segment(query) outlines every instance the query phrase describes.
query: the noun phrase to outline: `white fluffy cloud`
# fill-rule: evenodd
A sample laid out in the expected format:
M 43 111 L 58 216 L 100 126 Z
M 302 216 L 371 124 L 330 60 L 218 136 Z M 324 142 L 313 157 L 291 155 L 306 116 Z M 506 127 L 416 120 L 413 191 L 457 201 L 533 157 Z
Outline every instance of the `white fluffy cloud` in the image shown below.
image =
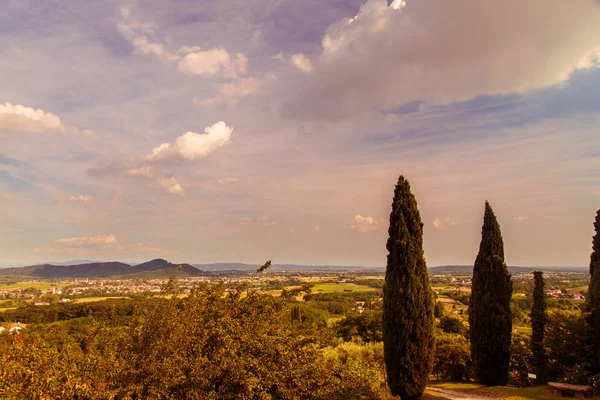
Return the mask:
M 455 0 L 417 0 L 395 1 L 390 5 L 384 0 L 367 0 L 356 16 L 331 25 L 322 39 L 322 53 L 303 92 L 286 106 L 286 114 L 302 114 L 320 118 L 340 118 L 373 108 L 386 109 L 411 101 L 424 100 L 435 105 L 467 100 L 481 94 L 489 95 L 522 92 L 565 82 L 575 69 L 599 66 L 594 61 L 600 49 L 600 10 L 597 0 L 582 0 L 565 5 L 563 0 L 511 0 L 499 1 Z
M 37 109 L 20 105 L 14 105 L 10 103 L 0 104 L 0 132 L 30 132 L 34 133 L 43 132 L 58 132 L 62 133 L 66 132 L 67 128 L 62 122 L 59 117 L 51 113 L 45 112 L 41 109 Z
M 377 221 L 371 216 L 365 217 L 357 213 L 349 225 L 350 229 L 355 230 L 362 232 L 370 232 L 375 230 L 378 228 Z
M 153 55 L 167 62 L 177 62 L 178 69 L 185 74 L 207 77 L 236 78 L 247 73 L 248 59 L 243 53 L 232 53 L 221 47 L 204 50 L 197 46 L 182 46 L 176 51 L 170 51 L 168 47 L 155 33 L 156 28 L 153 24 L 139 21 L 132 17 L 132 6 L 122 6 L 120 10 L 121 20 L 117 22 L 117 28 L 124 38 L 131 43 L 138 54 Z
M 233 128 L 227 126 L 224 121 L 219 121 L 210 126 L 205 127 L 203 134 L 192 132 L 187 132 L 180 136 L 172 143 L 164 143 L 154 149 L 151 154 L 146 158 L 150 161 L 166 161 L 175 159 L 194 160 L 203 157 L 216 150 L 230 143 L 231 136 Z
M 242 78 L 230 83 L 226 83 L 221 85 L 219 92 L 215 97 L 203 100 L 196 100 L 197 103 L 206 107 L 224 105 L 231 106 L 237 104 L 240 99 L 254 93 L 264 91 L 265 86 L 276 80 L 275 76 L 271 74 L 262 79 L 250 78 Z
M 163 176 L 165 177 L 160 177 L 156 179 L 155 184 L 151 185 L 151 186 L 160 188 L 171 194 L 178 195 L 183 195 L 184 193 L 183 189 L 175 178 L 171 176 Z
M 198 50 L 187 54 L 178 62 L 178 67 L 181 72 L 192 75 L 196 75 L 206 77 L 210 77 L 215 76 L 227 78 L 234 78 L 247 73 L 248 58 L 243 54 L 239 53 L 232 54 L 223 48 L 213 48 L 213 49 L 202 51 Z
M 313 68 L 312 63 L 303 53 L 298 53 L 291 56 L 289 61 L 293 65 L 302 71 L 306 73 L 310 73 L 311 72 Z

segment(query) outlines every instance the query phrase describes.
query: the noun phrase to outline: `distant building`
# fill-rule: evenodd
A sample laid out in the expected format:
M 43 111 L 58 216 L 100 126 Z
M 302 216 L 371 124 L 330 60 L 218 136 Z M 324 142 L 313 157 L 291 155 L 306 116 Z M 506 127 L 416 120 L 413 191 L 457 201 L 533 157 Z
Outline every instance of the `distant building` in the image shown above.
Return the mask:
M 8 332 L 11 333 L 17 333 L 28 326 L 27 324 L 22 324 L 19 322 L 15 322 L 17 323 L 11 323 L 9 326 Z

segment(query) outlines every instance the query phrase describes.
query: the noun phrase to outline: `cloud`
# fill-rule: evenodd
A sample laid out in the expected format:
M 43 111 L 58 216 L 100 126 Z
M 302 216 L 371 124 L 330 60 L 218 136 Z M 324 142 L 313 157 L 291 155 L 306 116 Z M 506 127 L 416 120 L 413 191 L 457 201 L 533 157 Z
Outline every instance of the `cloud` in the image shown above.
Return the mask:
M 118 245 L 118 239 L 112 234 L 107 235 L 102 235 L 86 237 L 75 237 L 60 239 L 56 240 L 55 242 L 62 245 L 73 248 L 88 247 L 109 247 Z
M 297 68 L 306 73 L 310 73 L 313 69 L 313 65 L 311 61 L 302 53 L 298 53 L 293 55 L 286 59 L 282 51 L 275 56 L 272 57 L 272 59 L 278 60 L 284 63 L 289 64 Z
M 359 214 L 356 214 L 349 226 L 350 229 L 359 231 L 360 232 L 370 232 L 376 230 L 378 226 L 375 219 L 371 216 L 365 217 Z
M 8 102 L 0 105 L 0 132 L 28 132 L 32 133 L 47 132 L 54 132 L 65 133 L 68 129 L 62 122 L 60 118 L 54 114 L 45 112 L 41 109 L 37 109 L 20 105 L 14 105 Z
M 183 196 L 185 192 L 182 186 L 170 172 L 164 170 L 159 164 L 180 160 L 191 161 L 201 158 L 230 143 L 233 128 L 227 126 L 224 121 L 219 121 L 205 128 L 203 134 L 192 132 L 187 132 L 180 136 L 172 143 L 163 143 L 152 150 L 151 154 L 128 160 L 115 161 L 105 166 L 88 169 L 88 175 L 97 177 L 118 176 L 146 181 L 149 188 L 166 192 L 170 194 Z M 227 181 L 218 181 L 218 183 L 232 183 L 234 178 L 227 178 Z
M 120 10 L 122 20 L 117 22 L 117 28 L 124 37 L 127 40 L 133 45 L 135 50 L 137 53 L 147 55 L 151 54 L 167 60 L 179 58 L 167 52 L 163 44 L 151 41 L 149 37 L 153 35 L 155 27 L 150 23 L 144 23 L 133 19 L 131 15 L 132 9 L 130 5 L 120 7 Z
M 172 143 L 164 143 L 153 149 L 152 153 L 145 158 L 150 161 L 161 161 L 178 159 L 189 160 L 194 160 L 206 156 L 212 152 L 230 143 L 231 136 L 233 128 L 227 126 L 224 121 L 219 121 L 210 126 L 205 127 L 203 134 L 192 132 L 187 132 L 180 136 Z
M 6 103 L 0 105 L 0 134 L 5 133 L 57 133 L 80 134 L 89 138 L 97 138 L 97 134 L 94 131 L 87 129 L 80 131 L 75 127 L 65 125 L 57 115 L 43 110 L 16 104 Z
M 440 229 L 442 225 L 442 222 L 440 218 L 438 217 L 436 217 L 432 222 L 433 227 L 437 229 Z
M 262 79 L 248 78 L 239 79 L 233 82 L 222 84 L 219 89 L 218 93 L 215 97 L 203 100 L 195 99 L 196 102 L 204 107 L 224 105 L 229 106 L 236 105 L 242 97 L 245 97 L 257 92 L 264 92 L 264 87 L 276 80 L 275 75 L 271 74 Z
M 117 28 L 124 38 L 131 43 L 138 54 L 153 55 L 167 62 L 177 62 L 178 70 L 186 74 L 207 77 L 236 78 L 247 73 L 248 58 L 241 53 L 231 53 L 222 47 L 215 47 L 204 51 L 198 46 L 182 46 L 176 51 L 169 51 L 168 47 L 158 38 L 151 39 L 156 36 L 154 24 L 139 21 L 132 17 L 132 6 L 122 6 L 120 10 L 121 20 L 117 22 Z
M 184 195 L 184 192 L 181 186 L 173 176 L 166 176 L 164 177 L 160 177 L 156 179 L 154 183 L 149 186 L 156 187 L 162 189 L 171 194 L 180 195 Z
M 212 77 L 214 76 L 226 78 L 236 78 L 240 75 L 245 75 L 247 72 L 248 59 L 243 53 L 236 53 L 232 54 L 223 48 L 219 47 L 208 50 L 191 52 L 185 55 L 178 63 L 178 69 L 182 72 L 191 75 L 196 75 L 206 77 Z
M 89 195 L 80 195 L 78 196 L 72 196 L 70 197 L 70 201 L 76 202 L 80 202 L 85 203 L 89 202 L 93 200 L 93 197 Z
M 86 237 L 74 237 L 55 240 L 61 247 L 37 248 L 32 249 L 32 253 L 39 254 L 53 255 L 60 254 L 88 254 L 93 251 L 103 250 L 113 252 L 127 252 L 150 253 L 167 253 L 168 251 L 162 248 L 148 246 L 142 243 L 129 244 L 125 245 L 121 245 L 117 239 L 112 233 L 108 235 L 102 235 Z
M 127 175 L 137 178 L 145 179 L 150 181 L 148 187 L 161 190 L 171 194 L 183 196 L 185 194 L 183 189 L 176 179 L 176 178 L 169 174 L 162 172 L 156 172 L 155 169 L 147 165 L 146 165 L 135 168 L 129 168 L 127 171 Z
M 515 216 L 514 218 L 513 216 L 513 221 L 518 223 L 521 222 L 525 221 L 528 218 L 524 216 Z
M 284 106 L 284 114 L 329 119 L 336 119 L 375 109 L 389 109 L 408 102 L 424 100 L 433 105 L 464 101 L 479 95 L 491 95 L 524 92 L 566 82 L 576 69 L 598 67 L 597 59 L 600 48 L 600 14 L 597 0 L 582 0 L 565 6 L 563 0 L 509 0 L 498 2 L 459 0 L 450 2 L 443 0 L 419 0 L 395 1 L 389 7 L 386 0 L 367 0 L 354 18 L 345 19 L 328 27 L 322 40 L 322 52 L 311 73 L 303 83 L 301 92 Z
M 306 73 L 310 73 L 313 69 L 313 67 L 311 61 L 302 53 L 298 53 L 291 56 L 289 61 L 293 65 L 302 71 Z

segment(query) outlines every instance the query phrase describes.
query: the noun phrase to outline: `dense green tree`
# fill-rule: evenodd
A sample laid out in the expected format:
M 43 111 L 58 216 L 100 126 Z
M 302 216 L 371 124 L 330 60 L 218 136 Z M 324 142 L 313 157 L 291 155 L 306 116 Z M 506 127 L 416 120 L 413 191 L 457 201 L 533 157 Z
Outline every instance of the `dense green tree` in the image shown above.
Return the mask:
M 474 265 L 471 296 L 469 303 L 469 320 L 471 331 L 471 351 L 476 379 L 481 383 L 488 386 L 503 385 L 507 384 L 510 355 L 512 324 L 512 317 L 510 303 L 512 292 L 512 281 L 504 260 L 504 252 L 503 241 L 499 225 L 491 207 L 486 200 L 480 248 Z
M 434 318 L 433 314 L 434 298 L 429 282 L 423 250 L 423 226 L 415 197 L 411 192 L 409 182 L 401 175 L 395 189 L 390 217 L 389 236 L 387 243 L 388 256 L 384 292 L 383 323 L 384 355 L 389 387 L 393 395 L 400 395 L 403 400 L 415 399 L 423 393 L 428 377 L 432 370 L 434 354 Z
M 543 272 L 537 271 L 534 274 L 534 280 L 533 305 L 531 311 L 531 315 L 532 335 L 531 339 L 534 369 L 536 376 L 535 384 L 543 384 L 547 382 L 546 365 L 546 355 L 543 341 L 547 317 L 546 314 L 546 298 L 544 288 L 544 283 Z
M 440 318 L 439 325 L 441 330 L 446 333 L 451 333 L 460 334 L 464 336 L 467 334 L 468 329 L 463 321 L 463 317 L 461 317 L 455 314 L 450 314 Z
M 592 251 L 590 259 L 590 272 L 591 276 L 588 291 L 587 303 L 586 306 L 588 314 L 587 318 L 589 327 L 588 336 L 592 349 L 590 356 L 593 373 L 600 374 L 600 211 L 598 209 L 594 223 L 595 233 L 593 237 Z
M 435 304 L 434 309 L 434 316 L 437 318 L 441 318 L 443 315 L 444 317 L 444 305 L 441 301 L 437 301 Z

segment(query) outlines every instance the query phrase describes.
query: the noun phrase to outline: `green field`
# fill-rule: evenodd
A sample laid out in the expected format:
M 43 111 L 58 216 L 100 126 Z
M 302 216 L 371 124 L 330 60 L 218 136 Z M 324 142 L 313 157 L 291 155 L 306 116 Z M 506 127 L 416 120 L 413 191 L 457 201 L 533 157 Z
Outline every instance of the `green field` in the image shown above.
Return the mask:
M 124 299 L 128 297 L 119 296 L 111 297 L 101 297 L 97 296 L 99 297 L 91 297 L 74 299 L 73 302 L 76 303 L 85 303 L 101 301 L 109 299 Z
M 364 285 L 358 285 L 351 283 L 319 283 L 314 285 L 311 291 L 311 294 L 316 293 L 325 293 L 348 292 L 364 292 L 373 291 L 377 289 Z M 270 290 L 266 292 L 275 296 L 279 296 L 283 290 Z M 291 289 L 298 288 L 298 286 L 291 286 L 286 289 Z M 296 299 L 300 299 L 305 295 L 303 293 Z
M 312 289 L 312 293 L 318 293 L 316 292 L 324 293 L 345 292 L 343 291 L 362 292 L 372 291 L 377 290 L 371 287 L 363 285 L 358 285 L 350 283 L 322 283 L 318 284 L 315 284 Z
M 48 281 L 25 281 L 9 284 L 0 284 L 0 289 L 26 289 L 31 288 L 40 290 L 44 290 L 48 289 L 52 287 L 52 282 Z

